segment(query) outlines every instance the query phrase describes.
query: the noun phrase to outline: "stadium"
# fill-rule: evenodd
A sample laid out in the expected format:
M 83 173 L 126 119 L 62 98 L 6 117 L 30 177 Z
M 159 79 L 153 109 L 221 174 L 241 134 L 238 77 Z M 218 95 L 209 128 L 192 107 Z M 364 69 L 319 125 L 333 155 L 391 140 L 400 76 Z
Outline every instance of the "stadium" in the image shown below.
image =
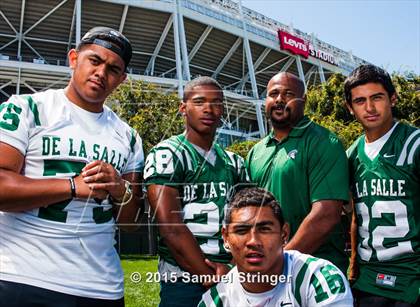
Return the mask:
M 183 83 L 199 75 L 213 76 L 223 86 L 227 100 L 224 125 L 219 131 L 219 142 L 226 146 L 236 140 L 259 138 L 265 134 L 268 127 L 261 108 L 265 97 L 266 84 L 275 72 L 286 71 L 298 75 L 308 85 L 325 82 L 331 74 L 339 72 L 346 75 L 354 68 L 365 61 L 318 38 L 244 7 L 237 2 L 229 0 L 150 0 L 145 1 L 127 0 L 64 0 L 60 1 L 46 0 L 41 1 L 9 0 L 0 4 L 0 101 L 4 101 L 12 94 L 30 93 L 51 88 L 59 88 L 66 86 L 71 70 L 67 67 L 67 52 L 79 42 L 82 35 L 90 28 L 100 25 L 118 29 L 126 35 L 133 44 L 133 58 L 128 70 L 130 78 L 153 83 L 166 91 L 177 91 L 181 97 Z
M 219 81 L 225 90 L 226 102 L 224 124 L 219 130 L 218 142 L 226 146 L 237 140 L 257 139 L 266 134 L 268 125 L 263 113 L 266 84 L 276 72 L 285 71 L 298 75 L 307 86 L 326 81 L 334 72 L 348 75 L 351 70 L 365 61 L 322 40 L 258 13 L 230 0 L 155 0 L 140 1 L 132 0 L 64 0 L 60 1 L 46 0 L 7 0 L 0 3 L 0 101 L 4 101 L 13 94 L 30 93 L 48 89 L 65 87 L 70 77 L 70 70 L 67 65 L 67 51 L 76 46 L 83 34 L 93 27 L 100 25 L 119 29 L 133 44 L 133 58 L 128 69 L 130 78 L 150 82 L 168 92 L 175 91 L 182 97 L 183 83 L 199 75 L 211 76 Z M 118 251 L 125 253 L 139 253 L 156 254 L 155 242 L 156 230 L 152 228 L 145 218 L 144 224 L 138 232 L 118 234 Z
M 337 72 L 348 75 L 351 70 L 366 61 L 317 38 L 240 5 L 240 2 L 228 0 L 152 0 L 143 1 L 129 0 L 64 0 L 60 1 L 44 0 L 40 1 L 10 0 L 0 4 L 0 101 L 4 101 L 13 94 L 25 94 L 48 89 L 65 87 L 70 77 L 67 59 L 67 51 L 76 46 L 83 34 L 93 27 L 100 25 L 119 29 L 133 44 L 133 57 L 128 69 L 130 78 L 152 83 L 166 91 L 176 91 L 182 97 L 183 83 L 199 75 L 211 76 L 219 81 L 225 90 L 226 103 L 223 127 L 219 128 L 218 141 L 225 146 L 237 140 L 257 139 L 266 134 L 268 127 L 263 111 L 266 84 L 276 72 L 287 71 L 299 76 L 307 86 L 326 81 L 330 75 Z M 136 233 L 120 235 L 118 249 L 126 253 L 155 253 L 154 229 L 146 225 Z
M 396 300 L 418 304 L 418 270 L 411 269 L 418 264 L 418 212 L 413 208 L 420 198 L 418 177 L 420 130 L 407 124 L 393 113 L 410 114 L 410 121 L 418 123 L 418 94 L 418 76 L 389 76 L 384 70 L 369 63 L 320 39 L 313 33 L 306 33 L 242 6 L 241 0 L 7 0 L 0 3 L 0 100 L 1 164 L 0 227 L 1 298 L 10 303 L 38 301 L 38 295 L 52 306 L 61 301 L 91 302 L 82 306 L 101 306 L 107 300 L 114 306 L 145 306 L 154 305 L 171 306 L 179 300 L 182 304 L 201 301 L 199 306 L 266 306 L 271 304 L 309 306 L 352 306 L 354 301 L 347 279 L 351 282 L 356 301 L 370 307 L 372 298 L 389 302 Z M 186 132 L 166 139 L 150 150 L 147 134 L 154 130 L 130 124 L 131 128 L 103 105 L 108 94 L 125 79 L 125 67 L 129 78 L 169 96 L 174 107 L 185 92 L 185 102 L 168 114 L 186 125 Z M 342 110 L 342 91 L 333 98 L 328 87 L 348 75 L 343 88 L 351 122 L 340 120 L 318 124 L 304 115 L 304 90 L 308 89 L 307 109 L 311 109 L 311 91 L 321 89 L 328 94 L 315 96 L 317 109 L 339 101 Z M 246 163 L 237 155 L 222 148 L 243 140 L 257 140 L 267 135 L 271 128 L 273 133 L 249 150 Z M 351 129 L 347 156 L 334 130 L 335 126 Z M 352 256 L 357 255 L 358 267 L 347 267 L 349 234 L 355 235 L 356 228 L 358 232 L 356 252 L 352 235 Z M 111 29 L 104 29 L 83 38 L 84 33 L 97 25 L 118 29 L 132 42 L 133 58 L 128 66 L 131 49 L 126 39 Z M 138 99 L 130 96 L 138 93 L 129 82 L 123 86 L 134 103 L 115 105 L 143 111 Z M 134 216 L 138 217 L 141 189 L 147 186 L 146 212 L 133 228 Z M 355 204 L 351 232 L 347 228 L 351 212 L 342 209 L 343 203 Z M 220 284 L 203 293 L 214 276 L 223 276 Z M 224 90 L 210 78 L 201 78 L 199 85 L 185 84 L 199 76 L 210 76 L 218 81 Z M 289 72 L 299 77 L 280 75 L 266 86 L 272 76 L 279 72 Z M 287 276 L 285 287 L 265 287 L 274 285 Z M 144 162 L 141 136 L 148 155 Z M 145 101 L 147 106 L 156 107 L 152 98 Z M 82 41 L 90 46 L 74 50 Z M 155 112 L 141 118 L 158 118 Z M 159 140 L 164 129 L 156 129 Z M 264 114 L 265 105 L 271 124 Z M 327 86 L 310 87 L 328 82 Z M 239 278 L 247 271 L 246 279 Z

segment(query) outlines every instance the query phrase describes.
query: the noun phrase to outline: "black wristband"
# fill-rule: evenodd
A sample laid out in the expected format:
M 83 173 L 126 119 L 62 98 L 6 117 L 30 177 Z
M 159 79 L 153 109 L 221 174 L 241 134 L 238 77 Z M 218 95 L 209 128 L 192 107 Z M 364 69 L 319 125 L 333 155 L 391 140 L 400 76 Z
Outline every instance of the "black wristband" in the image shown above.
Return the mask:
M 72 178 L 69 178 L 71 190 L 71 197 L 72 199 L 76 197 L 76 188 L 73 176 Z

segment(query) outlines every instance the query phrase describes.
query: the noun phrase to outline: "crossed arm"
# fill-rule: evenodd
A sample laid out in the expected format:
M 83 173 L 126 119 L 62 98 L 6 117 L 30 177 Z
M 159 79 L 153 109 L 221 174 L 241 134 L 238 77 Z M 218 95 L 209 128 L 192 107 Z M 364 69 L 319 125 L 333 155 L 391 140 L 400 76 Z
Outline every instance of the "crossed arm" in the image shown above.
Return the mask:
M 18 212 L 46 206 L 62 201 L 67 200 L 71 198 L 71 187 L 68 179 L 33 179 L 20 174 L 24 165 L 24 156 L 15 148 L 0 141 L 0 211 Z M 124 179 L 134 183 L 133 188 L 133 198 L 124 208 L 119 214 L 119 222 L 124 223 L 133 222 L 137 212 L 141 194 L 141 189 L 137 184 L 139 181 L 139 173 L 130 173 L 123 176 L 119 176 L 116 170 L 110 164 L 99 161 L 94 161 L 84 167 L 81 174 L 74 178 L 76 189 L 76 197 L 82 199 L 97 198 L 102 200 L 110 196 L 117 200 L 121 199 L 125 192 Z
M 326 240 L 336 224 L 340 222 L 343 201 L 333 200 L 322 200 L 313 203 L 310 213 L 306 216 L 293 237 L 285 247 L 285 249 L 292 250 L 297 250 L 301 252 L 310 254 L 317 250 Z
M 181 204 L 179 198 L 179 194 L 176 188 L 168 186 L 152 184 L 148 188 L 148 199 L 157 221 L 160 234 L 176 261 L 182 269 L 196 275 L 219 275 L 227 273 L 228 268 L 221 264 L 211 262 L 206 259 L 195 238 L 182 219 L 181 214 Z

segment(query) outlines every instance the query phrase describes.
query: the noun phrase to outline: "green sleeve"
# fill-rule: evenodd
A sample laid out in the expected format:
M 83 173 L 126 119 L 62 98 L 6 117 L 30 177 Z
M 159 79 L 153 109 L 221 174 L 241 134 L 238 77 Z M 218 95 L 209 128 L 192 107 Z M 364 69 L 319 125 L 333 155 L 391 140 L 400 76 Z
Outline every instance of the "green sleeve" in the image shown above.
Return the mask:
M 349 196 L 348 190 L 349 186 L 348 161 L 342 145 L 338 138 L 335 135 L 331 134 L 326 136 L 322 136 L 314 139 L 309 152 L 308 168 L 309 188 L 311 203 L 321 200 L 340 200 L 349 201 Z
M 357 158 L 358 145 L 360 141 L 360 139 L 364 137 L 363 134 L 361 137 L 357 138 L 351 146 L 346 150 L 346 154 L 348 159 L 349 181 L 349 185 L 350 191 L 354 181 L 354 175 L 355 171 L 354 167 L 356 156 Z
M 174 152 L 172 148 L 167 147 L 163 144 L 164 145 L 159 145 L 153 148 L 147 156 L 144 171 L 144 178 L 146 186 L 149 185 L 154 184 L 172 186 L 178 186 L 182 183 L 185 176 L 183 176 L 183 162 L 182 158 L 183 156 L 181 152 Z

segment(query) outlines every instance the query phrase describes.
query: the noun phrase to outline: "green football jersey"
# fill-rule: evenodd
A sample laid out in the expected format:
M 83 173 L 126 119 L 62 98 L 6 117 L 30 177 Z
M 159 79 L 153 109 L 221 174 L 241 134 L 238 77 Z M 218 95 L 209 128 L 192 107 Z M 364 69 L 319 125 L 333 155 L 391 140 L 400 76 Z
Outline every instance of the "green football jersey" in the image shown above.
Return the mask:
M 236 185 L 246 181 L 246 172 L 242 157 L 226 151 L 217 144 L 213 146 L 216 156 L 214 165 L 201 155 L 194 146 L 186 139 L 185 135 L 176 135 L 162 142 L 153 148 L 146 159 L 144 175 L 146 186 L 153 184 L 171 186 L 178 189 L 181 202 L 183 220 L 196 239 L 206 257 L 214 262 L 230 262 L 231 256 L 224 248 L 221 232 L 225 206 Z M 178 265 L 161 238 L 159 238 L 158 250 L 161 258 L 174 265 Z
M 420 211 L 418 207 L 420 203 L 420 129 L 399 123 L 396 127 L 378 154 L 373 160 L 369 159 L 365 152 L 365 137 L 361 137 L 348 149 L 351 183 L 357 217 L 358 233 L 358 246 L 357 250 L 360 272 L 359 277 L 354 285 L 357 289 L 377 295 L 413 303 L 418 299 L 420 282 Z
M 286 221 L 290 224 L 291 237 L 295 234 L 305 217 L 310 213 L 313 203 L 322 200 L 339 200 L 348 201 L 349 196 L 348 189 L 348 169 L 347 160 L 344 149 L 340 141 L 333 133 L 311 121 L 305 116 L 289 134 L 286 138 L 278 142 L 272 133 L 255 145 L 250 152 L 247 159 L 248 170 L 251 181 L 273 193 L 280 204 Z M 348 258 L 344 252 L 344 238 L 343 225 L 339 224 L 334 228 L 326 242 L 315 252 L 314 256 L 329 260 L 339 267 L 345 274 L 347 270 Z

